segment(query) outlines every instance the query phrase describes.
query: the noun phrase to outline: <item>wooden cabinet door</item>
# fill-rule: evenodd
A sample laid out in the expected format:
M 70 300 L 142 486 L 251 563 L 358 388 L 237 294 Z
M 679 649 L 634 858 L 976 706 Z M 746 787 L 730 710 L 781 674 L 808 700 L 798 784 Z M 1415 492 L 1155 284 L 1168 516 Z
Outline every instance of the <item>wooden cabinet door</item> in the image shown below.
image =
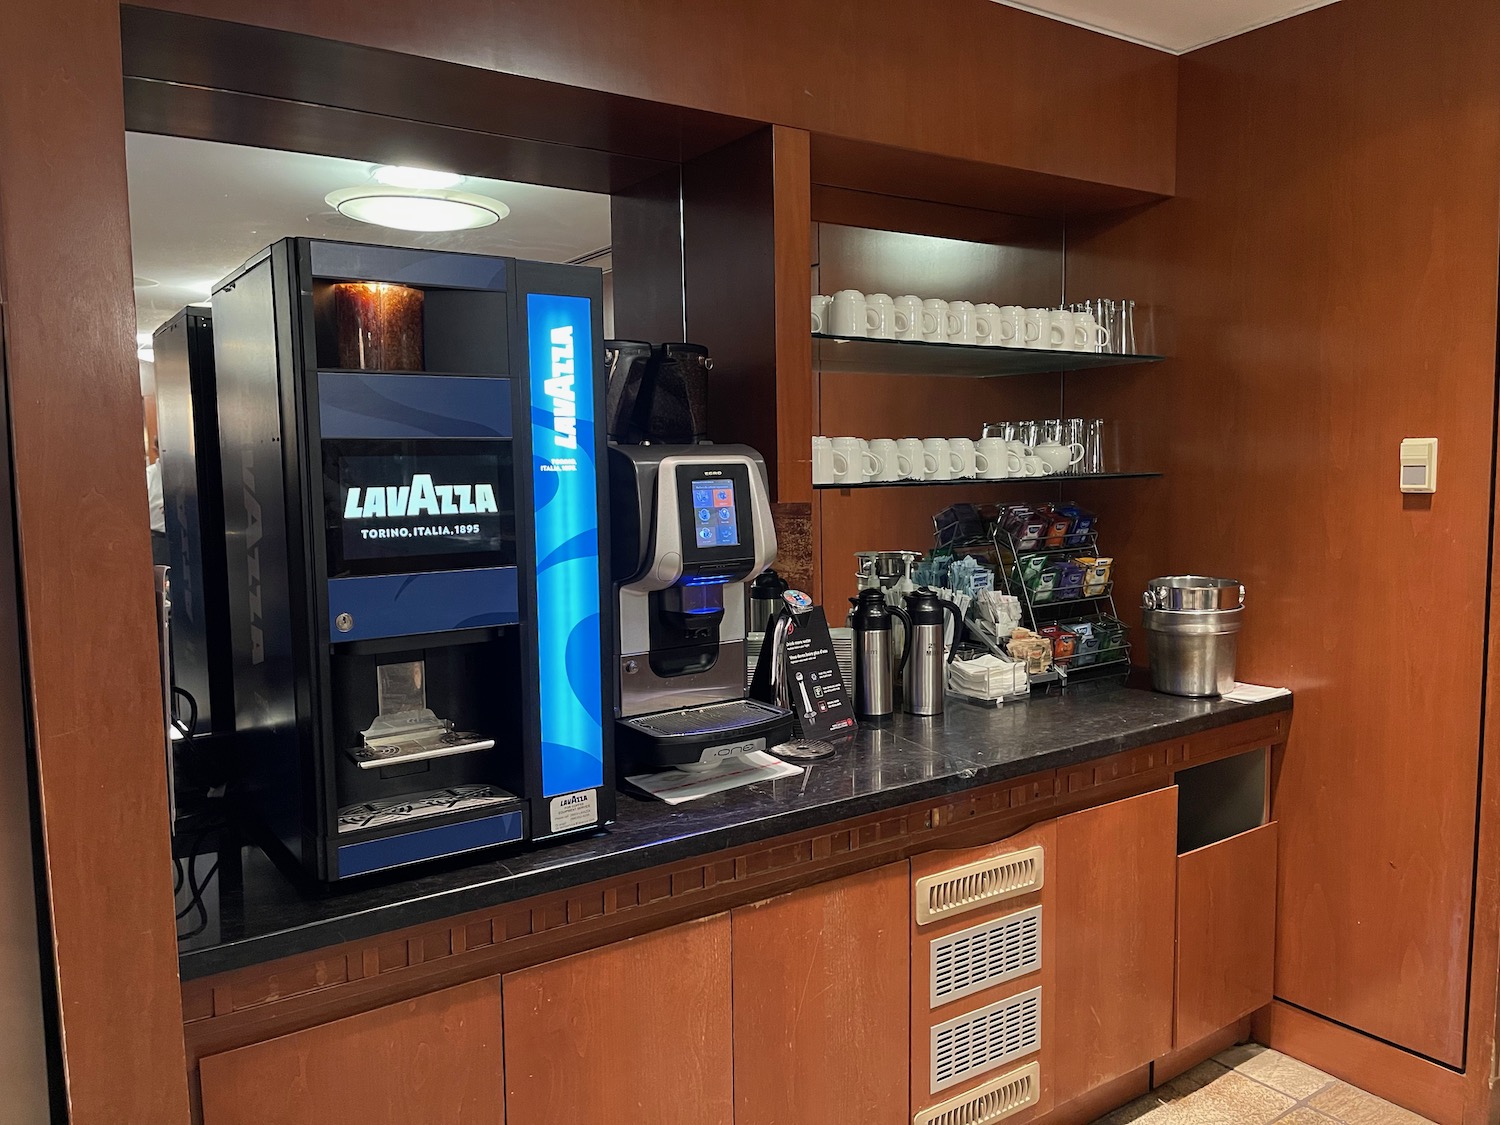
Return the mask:
M 615 1125 L 730 1125 L 733 1117 L 731 1064 L 730 920 L 722 913 L 509 974 L 503 977 L 506 1105 L 508 1125 L 579 1125 L 588 1121 Z
M 1277 824 L 1269 823 L 1178 857 L 1178 934 L 1176 1046 L 1189 1046 L 1272 1001 L 1275 941 L 1277 854 Z
M 200 1064 L 202 1125 L 504 1125 L 499 980 L 488 978 L 202 1059 Z
M 903 1125 L 908 1120 L 909 964 L 909 866 L 901 862 L 733 910 L 734 1052 L 735 1125 L 807 1125 L 818 1122 L 858 1122 L 862 1125 Z
M 1057 821 L 1055 874 L 1049 877 L 1056 914 L 1056 1001 L 1051 1029 L 1055 1104 L 1061 1105 L 1095 1087 L 1148 1064 L 1172 1050 L 1175 910 L 1177 792 L 1174 786 L 1063 817 Z

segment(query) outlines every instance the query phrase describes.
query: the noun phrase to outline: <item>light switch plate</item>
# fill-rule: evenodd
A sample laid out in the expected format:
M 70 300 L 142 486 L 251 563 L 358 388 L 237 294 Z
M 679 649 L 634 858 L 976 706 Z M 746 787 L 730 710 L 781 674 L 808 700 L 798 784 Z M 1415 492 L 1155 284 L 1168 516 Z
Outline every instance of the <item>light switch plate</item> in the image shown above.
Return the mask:
M 1438 438 L 1408 438 L 1401 441 L 1400 450 L 1400 491 L 1404 493 L 1430 494 L 1436 492 L 1438 452 Z

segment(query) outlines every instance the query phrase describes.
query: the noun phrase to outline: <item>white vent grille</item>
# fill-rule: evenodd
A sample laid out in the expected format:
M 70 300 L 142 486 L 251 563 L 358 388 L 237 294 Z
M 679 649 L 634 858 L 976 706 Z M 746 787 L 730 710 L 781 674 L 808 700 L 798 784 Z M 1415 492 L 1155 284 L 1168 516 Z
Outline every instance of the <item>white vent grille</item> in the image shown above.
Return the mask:
M 1043 848 L 1032 847 L 1024 850 L 969 864 L 917 880 L 915 905 L 918 926 L 986 905 L 1036 891 L 1043 885 Z
M 935 1092 L 1039 1049 L 1041 1040 L 1041 989 L 1033 989 L 931 1027 L 931 1091 Z
M 993 1125 L 1035 1104 L 1040 1096 L 1040 1073 L 1038 1064 L 1033 1062 L 1020 1069 L 1001 1076 L 977 1088 L 916 1114 L 912 1125 Z
M 1042 906 L 1037 906 L 933 939 L 930 945 L 930 1007 L 934 1008 L 993 986 L 1037 971 L 1041 966 Z

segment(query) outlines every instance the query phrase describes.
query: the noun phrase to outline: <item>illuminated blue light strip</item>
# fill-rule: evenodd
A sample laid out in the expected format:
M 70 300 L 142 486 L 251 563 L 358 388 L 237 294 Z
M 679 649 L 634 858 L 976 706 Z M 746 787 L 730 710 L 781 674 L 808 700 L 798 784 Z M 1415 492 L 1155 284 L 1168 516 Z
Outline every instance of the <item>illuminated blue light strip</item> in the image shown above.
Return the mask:
M 590 301 L 582 297 L 528 294 L 527 309 L 537 601 L 538 670 L 543 795 L 547 797 L 603 785 L 603 653 L 601 649 L 600 570 L 594 404 L 595 363 Z

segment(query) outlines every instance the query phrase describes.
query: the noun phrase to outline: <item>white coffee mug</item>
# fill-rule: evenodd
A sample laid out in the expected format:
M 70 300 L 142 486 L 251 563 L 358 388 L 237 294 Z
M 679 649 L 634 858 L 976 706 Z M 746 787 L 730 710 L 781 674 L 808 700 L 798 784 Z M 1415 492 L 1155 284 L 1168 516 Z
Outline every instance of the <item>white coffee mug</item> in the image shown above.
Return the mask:
M 1008 454 L 1013 460 L 1009 462 L 1013 467 L 1012 474 L 1017 476 L 1028 475 L 1024 470 L 1025 458 L 1031 455 L 1029 450 L 1020 440 L 1009 440 L 1004 443 Z
M 1024 329 L 1026 310 L 1019 306 L 1002 306 L 998 311 L 997 344 L 1006 347 L 1025 347 Z
M 882 293 L 869 294 L 866 299 L 870 314 L 870 326 L 869 334 L 872 338 L 891 339 L 896 338 L 896 321 L 894 301 L 889 295 Z
M 811 315 L 812 333 L 825 333 L 828 322 L 828 311 L 832 301 L 832 297 L 827 295 L 814 295 L 811 299 Z
M 1021 475 L 1030 477 L 1052 475 L 1054 471 L 1046 462 L 1034 455 L 1029 455 L 1022 458 L 1022 471 Z
M 1051 347 L 1050 338 L 1051 331 L 1050 310 L 1042 308 L 1026 308 L 1022 327 L 1023 331 L 1023 346 L 1030 348 L 1040 348 L 1045 349 Z
M 904 459 L 904 466 L 901 470 L 904 479 L 917 480 L 926 479 L 936 471 L 938 464 L 937 458 L 926 450 L 921 438 L 901 438 L 896 443 L 898 455 Z
M 872 312 L 863 293 L 855 290 L 843 290 L 833 296 L 827 321 L 829 334 L 847 337 L 864 337 L 870 334 L 873 325 Z
M 971 302 L 960 300 L 949 303 L 949 334 L 951 342 L 973 345 L 978 343 L 978 336 L 976 324 L 975 307 Z
M 948 302 L 934 297 L 923 302 L 922 325 L 922 339 L 931 342 L 948 342 L 953 334 L 954 326 L 954 319 L 950 311 Z
M 915 295 L 904 295 L 893 300 L 894 308 L 896 338 L 903 340 L 922 340 L 923 300 Z
M 981 467 L 979 475 L 985 479 L 1002 479 L 1007 477 L 1021 475 L 1021 455 L 1009 449 L 1005 440 L 997 437 L 987 437 L 976 442 L 976 455 L 984 458 L 985 464 Z
M 836 474 L 834 466 L 833 448 L 831 439 L 825 436 L 814 436 L 812 440 L 812 476 L 814 484 L 831 484 L 835 482 Z
M 981 475 L 982 468 L 980 463 L 981 459 L 974 441 L 966 437 L 949 438 L 949 448 L 956 462 L 955 475 L 964 478 L 973 478 Z M 983 458 L 983 463 L 986 468 L 989 459 Z
M 928 438 L 923 440 L 923 446 L 926 452 L 932 455 L 934 460 L 929 469 L 927 479 L 938 480 L 950 480 L 962 475 L 963 463 L 951 447 L 947 438 Z
M 881 469 L 874 479 L 884 482 L 892 482 L 908 477 L 911 465 L 909 457 L 900 451 L 895 440 L 887 438 L 879 438 L 868 441 L 869 452 L 880 461 Z
M 1050 310 L 1049 321 L 1051 346 L 1057 350 L 1084 350 L 1085 338 L 1075 321 L 1072 311 L 1061 309 Z
M 1074 326 L 1080 329 L 1084 343 L 1083 350 L 1099 353 L 1103 351 L 1108 345 L 1110 337 L 1107 329 L 1098 323 L 1092 313 L 1085 311 L 1074 311 Z
M 991 303 L 980 303 L 975 306 L 975 321 L 976 343 L 985 346 L 998 346 L 1002 343 L 1000 335 L 1001 308 Z
M 880 464 L 866 448 L 863 440 L 857 437 L 846 436 L 832 438 L 833 457 L 837 484 L 863 484 L 874 476 Z
M 1067 445 L 1051 440 L 1039 443 L 1032 452 L 1055 473 L 1064 473 L 1081 462 L 1085 454 L 1084 446 L 1075 442 Z

